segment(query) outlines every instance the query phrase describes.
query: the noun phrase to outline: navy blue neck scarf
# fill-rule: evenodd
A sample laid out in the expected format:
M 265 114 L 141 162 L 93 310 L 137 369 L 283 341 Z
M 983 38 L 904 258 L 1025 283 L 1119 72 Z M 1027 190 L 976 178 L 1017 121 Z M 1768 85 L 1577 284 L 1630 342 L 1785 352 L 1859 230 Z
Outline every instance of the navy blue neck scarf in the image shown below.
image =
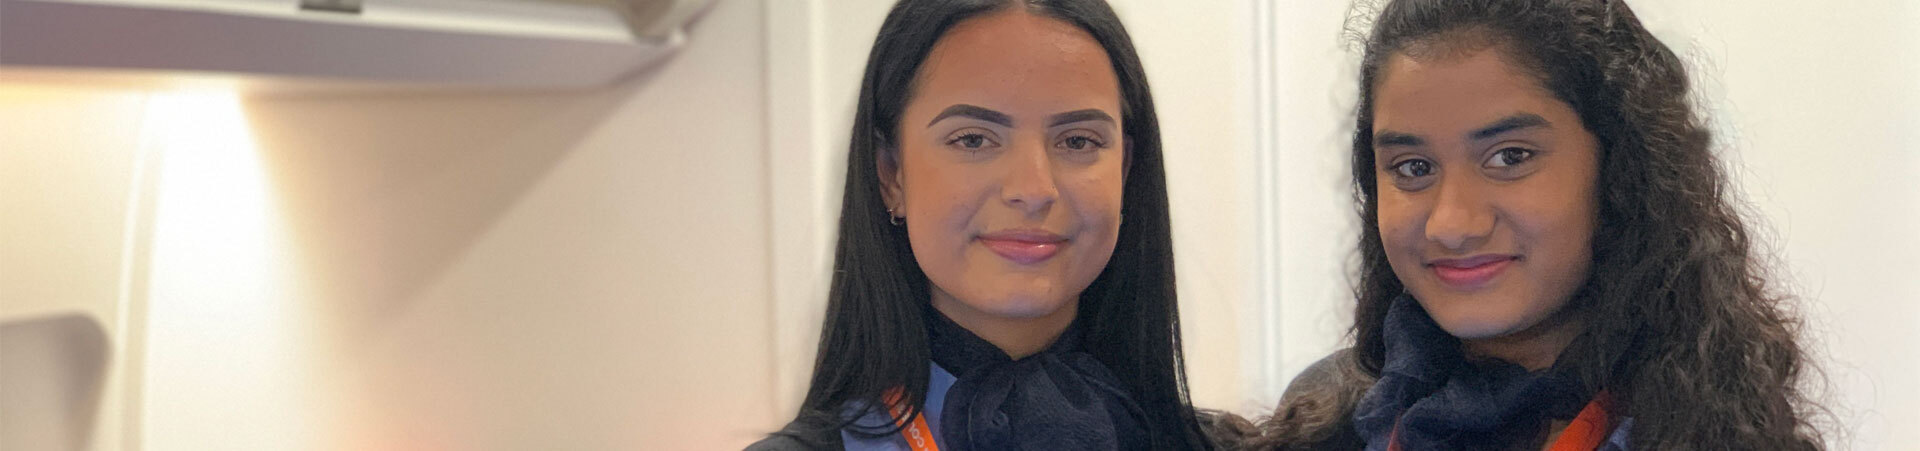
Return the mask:
M 930 311 L 927 322 L 932 360 L 958 379 L 947 393 L 942 412 L 941 433 L 949 450 L 1093 450 L 1148 449 L 1150 437 L 1143 411 L 1105 366 L 1079 347 L 1078 326 L 1070 326 L 1052 345 L 1036 354 L 1015 361 L 997 347 L 970 332 L 939 313 Z
M 1380 378 L 1361 400 L 1353 414 L 1355 429 L 1367 442 L 1366 450 L 1386 450 L 1397 423 L 1400 448 L 1407 451 L 1474 449 L 1478 450 L 1539 449 L 1550 420 L 1571 420 L 1592 396 L 1574 376 L 1559 366 L 1536 372 L 1502 361 L 1468 361 L 1462 355 L 1459 341 L 1438 326 L 1411 296 L 1400 296 L 1390 308 L 1383 329 L 1386 355 Z

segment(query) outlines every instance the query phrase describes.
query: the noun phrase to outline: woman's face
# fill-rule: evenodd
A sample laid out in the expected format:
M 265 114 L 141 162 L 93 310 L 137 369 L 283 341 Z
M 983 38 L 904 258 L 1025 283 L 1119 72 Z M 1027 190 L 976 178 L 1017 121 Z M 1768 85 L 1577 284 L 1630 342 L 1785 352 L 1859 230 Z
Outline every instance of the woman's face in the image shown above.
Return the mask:
M 931 281 L 935 305 L 953 317 L 953 308 L 968 310 L 960 315 L 1026 319 L 1072 316 L 1077 297 L 1106 266 L 1114 249 L 1119 228 L 1127 152 L 1122 132 L 1119 87 L 1106 53 L 1092 37 L 1074 25 L 1013 9 L 959 23 L 939 40 L 919 70 L 915 91 L 898 125 L 897 162 L 881 155 L 880 170 L 889 207 L 904 220 L 916 261 Z
M 1398 278 L 1443 329 L 1467 341 L 1531 335 L 1557 313 L 1585 281 L 1592 261 L 1590 245 L 1597 223 L 1597 142 L 1570 106 L 1554 97 L 1534 76 L 1507 63 L 1501 49 L 1495 47 L 1435 58 L 1392 57 L 1384 66 L 1375 93 L 1373 126 L 1379 230 L 1390 265 Z

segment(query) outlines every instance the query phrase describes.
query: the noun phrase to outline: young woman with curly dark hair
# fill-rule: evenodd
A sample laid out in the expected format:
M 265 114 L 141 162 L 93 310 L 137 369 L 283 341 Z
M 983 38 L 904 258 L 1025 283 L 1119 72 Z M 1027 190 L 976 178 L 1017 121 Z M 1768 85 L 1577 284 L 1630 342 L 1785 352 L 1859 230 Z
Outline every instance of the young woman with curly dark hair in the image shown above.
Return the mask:
M 1384 4 L 1366 42 L 1351 162 L 1362 227 L 1353 346 L 1322 361 L 1296 379 L 1275 414 L 1257 426 L 1229 419 L 1219 423 L 1223 440 L 1253 449 L 1820 449 L 1824 444 L 1808 418 L 1818 409 L 1800 385 L 1809 366 L 1785 295 L 1774 289 L 1711 145 L 1711 137 L 1689 100 L 1689 78 L 1680 58 L 1645 29 L 1625 3 L 1606 0 L 1397 0 Z

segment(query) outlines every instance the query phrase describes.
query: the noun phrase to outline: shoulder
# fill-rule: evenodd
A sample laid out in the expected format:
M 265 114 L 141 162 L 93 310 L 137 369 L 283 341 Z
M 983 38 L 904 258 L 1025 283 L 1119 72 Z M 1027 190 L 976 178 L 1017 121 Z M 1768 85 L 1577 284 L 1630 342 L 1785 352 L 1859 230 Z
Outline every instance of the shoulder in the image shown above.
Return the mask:
M 743 451 L 806 451 L 839 450 L 844 449 L 840 432 L 836 430 L 826 430 L 808 427 L 799 421 L 795 421 L 782 429 L 757 442 L 746 447 Z
M 1351 348 L 1345 348 L 1333 352 L 1312 364 L 1293 379 L 1283 393 L 1281 405 L 1286 406 L 1290 400 L 1298 400 L 1302 397 L 1315 397 L 1329 393 L 1363 392 L 1373 384 L 1373 378 L 1361 372 Z M 1357 401 L 1357 397 L 1352 400 Z
M 831 449 L 835 448 L 809 446 L 809 444 L 794 437 L 775 434 L 767 437 L 746 447 L 743 451 L 809 451 Z
M 1266 429 L 1276 443 L 1286 444 L 1289 449 L 1358 449 L 1365 446 L 1351 420 L 1354 410 L 1374 382 L 1374 378 L 1362 372 L 1351 349 L 1342 349 L 1323 358 L 1308 367 L 1289 384 Z
M 1364 444 L 1353 427 L 1350 419 L 1353 409 L 1372 383 L 1372 378 L 1360 371 L 1352 351 L 1344 348 L 1320 359 L 1296 376 L 1286 389 L 1279 404 L 1271 414 L 1263 416 L 1257 423 L 1227 412 L 1202 410 L 1198 412 L 1202 427 L 1220 448 L 1240 450 L 1350 450 L 1363 448 Z

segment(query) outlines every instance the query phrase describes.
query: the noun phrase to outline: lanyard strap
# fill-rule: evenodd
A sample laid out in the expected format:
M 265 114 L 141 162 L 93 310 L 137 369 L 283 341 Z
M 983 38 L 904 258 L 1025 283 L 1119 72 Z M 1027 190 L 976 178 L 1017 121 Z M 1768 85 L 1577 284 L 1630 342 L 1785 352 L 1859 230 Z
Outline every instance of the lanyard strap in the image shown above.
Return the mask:
M 1564 428 L 1558 438 L 1546 450 L 1551 451 L 1588 451 L 1598 449 L 1605 439 L 1612 426 L 1608 412 L 1611 404 L 1611 398 L 1607 392 L 1602 391 L 1582 409 L 1573 421 Z M 1403 449 L 1398 438 L 1398 423 L 1389 433 L 1388 451 L 1399 451 Z
M 897 418 L 897 425 L 902 426 L 900 432 L 906 443 L 915 451 L 939 451 L 938 447 L 927 424 L 924 412 L 914 415 L 910 425 L 903 416 L 908 408 L 904 403 L 899 402 L 902 395 L 901 389 L 897 387 L 886 392 L 886 401 L 890 406 L 893 416 Z
M 1563 429 L 1558 439 L 1547 450 L 1552 451 L 1585 451 L 1598 449 L 1606 438 L 1612 426 L 1608 412 L 1611 402 L 1610 395 L 1603 390 L 1579 412 L 1576 418 Z

